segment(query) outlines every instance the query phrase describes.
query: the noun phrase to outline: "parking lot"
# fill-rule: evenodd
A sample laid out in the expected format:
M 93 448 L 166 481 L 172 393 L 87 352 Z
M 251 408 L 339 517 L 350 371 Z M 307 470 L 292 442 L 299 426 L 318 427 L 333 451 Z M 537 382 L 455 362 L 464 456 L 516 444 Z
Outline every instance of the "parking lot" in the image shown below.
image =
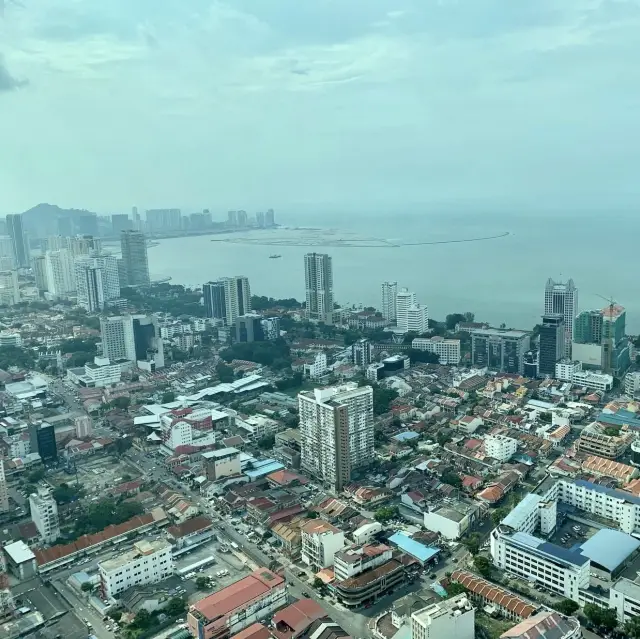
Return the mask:
M 567 517 L 558 527 L 549 540 L 551 542 L 559 546 L 566 548 L 570 548 L 577 544 L 581 544 L 591 537 L 597 532 L 597 528 L 588 526 L 582 523 L 577 523 Z

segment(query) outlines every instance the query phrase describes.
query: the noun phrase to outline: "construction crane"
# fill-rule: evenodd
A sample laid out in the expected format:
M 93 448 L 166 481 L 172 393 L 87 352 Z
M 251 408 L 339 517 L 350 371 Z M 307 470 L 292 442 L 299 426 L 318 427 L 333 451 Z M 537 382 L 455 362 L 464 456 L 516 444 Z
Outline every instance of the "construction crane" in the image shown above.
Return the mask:
M 612 296 L 608 297 L 597 294 L 595 295 L 608 302 L 608 312 L 609 322 L 608 327 L 605 321 L 603 321 L 602 328 L 601 344 L 604 350 L 602 357 L 602 361 L 603 371 L 610 374 L 614 368 L 613 363 L 613 355 L 615 346 L 614 329 L 613 320 L 614 322 L 614 314 L 617 303 Z

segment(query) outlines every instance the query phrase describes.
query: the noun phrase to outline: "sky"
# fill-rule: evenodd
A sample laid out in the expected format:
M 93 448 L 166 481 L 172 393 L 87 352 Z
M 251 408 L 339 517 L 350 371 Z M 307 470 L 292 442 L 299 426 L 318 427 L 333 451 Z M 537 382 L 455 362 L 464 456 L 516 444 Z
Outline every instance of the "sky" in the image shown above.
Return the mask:
M 292 210 L 393 211 L 403 207 L 504 205 L 579 207 L 595 205 L 612 208 L 632 206 L 640 192 L 640 0 L 100 0 L 0 0 L 0 213 L 17 212 L 42 202 L 106 213 L 160 207 L 225 211 L 230 208 Z

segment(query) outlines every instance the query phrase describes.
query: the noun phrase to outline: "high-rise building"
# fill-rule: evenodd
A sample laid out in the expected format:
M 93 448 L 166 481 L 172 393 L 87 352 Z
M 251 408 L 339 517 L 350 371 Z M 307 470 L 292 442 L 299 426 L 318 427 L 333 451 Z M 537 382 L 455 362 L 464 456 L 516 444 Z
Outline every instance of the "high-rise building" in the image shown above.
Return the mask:
M 121 232 L 132 229 L 132 224 L 128 214 L 115 214 L 111 216 L 111 222 L 112 230 L 113 234 L 119 237 Z
M 7 233 L 11 239 L 12 244 L 13 256 L 17 267 L 28 267 L 30 262 L 30 252 L 29 243 L 23 225 L 23 218 L 22 214 L 8 214 L 6 218 Z
M 120 287 L 118 269 L 118 260 L 112 256 L 98 256 L 96 257 L 80 257 L 75 260 L 75 270 L 77 297 L 78 304 L 90 312 L 97 312 L 104 309 L 108 302 L 120 298 Z
M 382 306 L 381 308 L 383 317 L 391 323 L 395 323 L 397 318 L 396 301 L 398 289 L 398 286 L 397 282 L 390 282 L 388 281 L 381 284 L 382 301 Z
M 410 291 L 406 288 L 402 288 L 399 292 L 396 293 L 396 322 L 398 328 L 405 331 L 409 331 L 409 309 L 417 305 L 416 293 Z
M 235 210 L 231 210 L 229 211 L 228 212 L 228 217 L 227 224 L 230 226 L 234 227 L 238 225 L 238 212 Z
M 2 235 L 4 236 L 0 236 L 0 259 L 1 259 L 7 262 L 4 266 L 4 270 L 8 270 L 12 269 L 16 267 L 15 259 L 13 251 L 13 243 L 11 237 L 7 235 Z
M 40 292 L 45 292 L 48 288 L 46 270 L 46 259 L 44 255 L 36 256 L 32 259 L 32 268 L 35 280 L 35 284 Z
M 152 209 L 146 211 L 146 217 L 147 231 L 152 234 L 176 231 L 181 229 L 182 225 L 182 218 L 181 209 Z
M 226 320 L 225 284 L 221 281 L 211 281 L 203 285 L 203 293 L 204 305 L 206 317 L 217 319 Z
M 245 210 L 238 210 L 237 213 L 237 223 L 239 227 L 246 227 L 248 224 L 248 218 L 247 214 Z
M 138 366 L 154 370 L 164 367 L 164 348 L 163 341 L 160 335 L 160 328 L 157 316 L 153 315 L 132 315 L 132 320 L 135 354 Z M 142 366 L 142 362 L 147 364 Z
M 0 459 L 0 513 L 5 513 L 9 511 L 9 507 L 8 490 L 5 472 L 4 467 L 4 463 L 2 459 Z M 2 572 L 0 569 L 0 573 Z
M 340 386 L 317 389 L 312 392 L 302 392 L 298 396 L 302 461 L 302 467 L 338 492 L 349 483 L 353 471 L 370 463 L 374 455 L 373 396 L 373 390 L 371 386 L 358 387 L 356 383 L 347 383 Z
M 266 211 L 265 218 L 265 224 L 267 227 L 271 227 L 275 226 L 275 214 L 274 210 L 271 208 Z
M 129 230 L 121 233 L 121 251 L 124 268 L 126 275 L 126 282 L 120 282 L 120 286 L 148 286 L 150 282 L 147 251 L 146 239 L 144 234 L 138 231 Z
M 0 305 L 5 306 L 12 306 L 20 302 L 20 294 L 18 276 L 17 270 L 13 269 L 6 271 L 0 271 Z
M 352 363 L 360 368 L 366 368 L 372 361 L 372 347 L 371 343 L 368 339 L 364 338 L 355 342 L 352 346 Z
M 471 331 L 472 343 L 472 365 L 477 367 L 505 373 L 511 373 L 524 374 L 524 356 L 530 349 L 530 333 L 523 331 L 500 329 L 478 329 Z
M 408 309 L 406 313 L 406 330 L 420 335 L 428 331 L 429 326 L 428 321 L 428 307 L 425 305 L 415 304 Z
M 573 338 L 575 318 L 578 312 L 578 290 L 575 285 L 573 280 L 569 279 L 566 283 L 560 282 L 556 282 L 549 277 L 545 286 L 544 315 L 559 314 L 563 316 L 565 328 L 564 353 L 564 358 L 571 358 L 571 349 Z
M 265 340 L 277 340 L 280 336 L 280 317 L 268 317 L 261 320 Z
M 56 461 L 58 457 L 57 446 L 55 435 L 55 430 L 53 425 L 46 422 L 42 422 L 38 424 L 31 424 L 29 427 L 31 452 L 38 452 L 43 463 L 47 463 L 52 461 Z
M 247 314 L 251 311 L 251 292 L 248 278 L 241 276 L 233 276 L 220 279 L 224 287 L 225 302 L 226 324 L 231 327 L 234 324 L 237 317 Z
M 255 314 L 246 314 L 237 317 L 235 323 L 235 341 L 241 343 L 248 343 L 258 341 L 264 341 L 264 333 L 262 325 L 262 316 Z
M 52 297 L 65 297 L 75 292 L 76 288 L 73 260 L 68 249 L 62 249 L 58 250 L 47 250 L 45 253 L 45 267 L 47 282 L 47 290 Z
M 256 226 L 260 228 L 264 228 L 266 224 L 265 221 L 265 213 L 263 212 L 257 212 L 256 215 Z
M 309 253 L 304 256 L 306 295 L 306 309 L 307 317 L 311 320 L 332 324 L 334 311 L 333 280 L 332 258 L 327 254 Z
M 53 544 L 61 535 L 57 504 L 49 490 L 41 488 L 39 488 L 37 493 L 33 493 L 29 497 L 31 519 L 35 525 L 40 537 L 41 541 L 47 544 Z
M 102 355 L 112 361 L 124 359 L 131 361 L 136 361 L 136 351 L 133 330 L 133 323 L 131 315 L 100 317 L 102 346 Z
M 555 377 L 556 363 L 564 358 L 565 350 L 565 341 L 566 333 L 563 314 L 545 314 L 542 318 L 542 323 L 540 329 L 539 354 L 538 357 L 538 369 L 539 375 L 544 376 Z

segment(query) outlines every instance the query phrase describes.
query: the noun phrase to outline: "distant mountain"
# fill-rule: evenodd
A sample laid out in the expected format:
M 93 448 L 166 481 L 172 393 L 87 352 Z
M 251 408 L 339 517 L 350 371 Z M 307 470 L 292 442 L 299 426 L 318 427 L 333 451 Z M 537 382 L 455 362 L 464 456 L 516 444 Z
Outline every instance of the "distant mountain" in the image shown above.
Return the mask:
M 70 209 L 63 209 L 56 205 L 41 203 L 23 213 L 23 222 L 25 229 L 31 238 L 45 238 L 49 236 L 59 234 L 67 236 L 78 234 L 98 235 L 97 214 L 86 210 Z

